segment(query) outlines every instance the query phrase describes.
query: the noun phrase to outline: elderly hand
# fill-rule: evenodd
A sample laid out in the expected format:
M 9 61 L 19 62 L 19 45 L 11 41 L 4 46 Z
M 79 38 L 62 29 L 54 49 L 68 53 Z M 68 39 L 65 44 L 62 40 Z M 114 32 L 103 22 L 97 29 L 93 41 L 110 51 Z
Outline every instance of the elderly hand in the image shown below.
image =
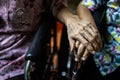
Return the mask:
M 102 45 L 102 43 L 100 35 L 96 27 L 89 22 L 84 20 L 80 20 L 78 16 L 74 15 L 75 16 L 72 16 L 68 19 L 67 19 L 66 23 L 68 35 L 68 37 L 70 44 L 71 50 L 73 50 L 77 49 L 76 55 L 75 53 L 76 60 L 80 60 L 81 58 L 85 60 L 88 56 L 90 52 L 91 53 L 93 54 L 98 51 L 99 51 Z
M 94 54 L 95 52 L 99 51 L 102 46 L 102 41 L 99 33 L 96 27 L 89 22 L 82 20 L 81 21 L 79 24 L 82 25 L 83 29 L 83 30 L 80 31 L 79 29 L 78 33 L 75 34 L 77 35 L 72 37 L 76 39 L 78 40 L 85 46 L 86 46 L 89 51 Z M 92 51 L 93 49 L 91 48 L 94 48 L 94 51 Z M 82 42 L 86 41 L 85 42 L 85 43 Z M 84 41 L 83 39 L 84 37 Z
M 72 51 L 75 47 L 75 40 L 76 42 L 75 38 L 74 40 L 72 36 L 76 36 L 75 33 L 79 31 L 81 29 L 82 31 L 82 26 L 78 24 L 80 21 L 79 17 L 76 15 L 71 15 L 70 17 L 66 19 L 65 24 L 67 27 L 67 29 L 68 37 L 71 49 Z M 79 29 L 79 30 L 78 31 L 78 29 Z

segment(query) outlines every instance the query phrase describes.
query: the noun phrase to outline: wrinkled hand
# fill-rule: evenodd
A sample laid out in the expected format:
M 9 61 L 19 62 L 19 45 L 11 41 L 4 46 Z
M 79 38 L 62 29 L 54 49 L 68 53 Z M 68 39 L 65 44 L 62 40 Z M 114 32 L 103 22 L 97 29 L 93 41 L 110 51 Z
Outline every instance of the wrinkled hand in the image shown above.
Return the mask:
M 75 35 L 71 38 L 75 38 L 77 41 L 75 43 L 75 48 L 77 48 L 77 51 L 75 59 L 77 61 L 81 59 L 84 60 L 86 60 L 90 54 L 90 53 L 94 54 L 94 53 L 99 51 L 102 46 L 102 43 L 100 35 L 96 28 L 90 23 L 86 22 L 83 22 L 82 19 L 80 24 L 85 28 L 82 30 L 81 30 L 77 33 L 75 34 L 77 35 L 73 34 Z M 88 24 L 83 24 L 86 23 Z
M 84 20 L 80 20 L 78 16 L 75 15 L 75 16 L 69 18 L 66 23 L 68 35 L 69 43 L 70 41 L 70 46 L 72 51 L 75 50 L 76 50 L 76 52 L 75 56 L 76 60 L 80 60 L 82 58 L 84 60 L 89 56 L 89 52 L 90 53 L 94 54 L 95 52 L 99 51 L 102 45 L 102 43 L 100 35 L 96 27 L 94 26 L 89 22 Z
M 75 46 L 75 39 L 72 38 L 72 36 L 75 36 L 75 33 L 78 32 L 80 29 L 82 29 L 82 26 L 81 25 L 79 25 L 80 20 L 79 17 L 77 15 L 75 15 L 68 18 L 67 19 L 66 21 L 65 24 L 67 26 L 68 39 L 69 39 L 70 46 L 72 51 L 73 50 Z M 78 30 L 79 29 L 79 30 Z

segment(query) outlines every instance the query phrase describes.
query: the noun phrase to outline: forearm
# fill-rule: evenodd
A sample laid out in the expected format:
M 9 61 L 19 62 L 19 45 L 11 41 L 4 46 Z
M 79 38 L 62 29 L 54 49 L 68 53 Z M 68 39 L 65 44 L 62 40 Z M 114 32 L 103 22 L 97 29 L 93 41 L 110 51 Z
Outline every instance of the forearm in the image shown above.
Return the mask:
M 58 13 L 57 17 L 61 22 L 65 24 L 70 17 L 74 15 L 69 11 L 69 9 L 68 8 L 64 8 Z
M 89 21 L 91 23 L 94 25 L 95 25 L 95 23 L 90 11 L 86 6 L 81 5 L 81 3 L 80 3 L 77 8 L 77 14 L 80 18 L 80 19 Z

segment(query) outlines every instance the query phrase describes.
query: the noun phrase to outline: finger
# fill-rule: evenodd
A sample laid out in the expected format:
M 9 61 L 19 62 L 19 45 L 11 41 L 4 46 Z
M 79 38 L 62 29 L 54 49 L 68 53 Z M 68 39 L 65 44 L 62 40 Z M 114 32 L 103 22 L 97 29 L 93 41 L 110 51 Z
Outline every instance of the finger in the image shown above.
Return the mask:
M 73 40 L 69 38 L 67 39 L 69 39 L 69 43 L 71 51 L 73 52 L 75 49 L 75 40 Z
M 86 49 L 81 59 L 83 61 L 84 61 L 88 58 L 90 54 L 87 49 Z
M 102 42 L 101 37 L 99 34 L 96 39 L 96 41 L 101 49 L 102 46 Z
M 75 46 L 77 49 L 79 47 L 80 43 L 79 41 L 76 41 Z
M 92 43 L 92 47 L 93 46 L 95 51 L 99 51 L 100 47 L 98 43 L 97 44 L 96 40 Z M 93 52 L 93 54 L 94 54 L 94 53 Z
M 82 44 L 80 44 L 75 58 L 75 61 L 79 61 L 82 56 L 84 52 L 84 45 Z
M 75 40 L 71 45 L 71 51 L 73 52 L 75 49 Z
M 94 48 L 91 44 L 91 43 L 87 45 L 87 48 L 90 53 L 94 54 L 95 52 Z
M 88 26 L 86 29 L 89 33 L 90 34 L 94 37 L 98 36 L 97 35 L 96 31 L 95 33 L 91 26 Z
M 98 31 L 96 27 L 94 25 L 90 24 L 89 23 L 89 27 L 95 32 L 98 33 Z
M 85 45 L 89 44 L 88 43 L 88 41 L 84 38 L 83 34 L 77 34 L 73 36 L 70 36 L 74 39 L 79 41 Z
M 91 43 L 94 48 L 94 50 L 93 52 L 90 53 L 94 54 L 95 52 L 94 51 L 99 51 L 102 45 L 101 44 L 102 40 L 101 42 L 101 38 L 99 34 L 100 33 L 97 33 L 93 32 L 91 28 L 89 27 L 87 28 L 85 28 L 89 31 L 89 33 L 90 31 L 93 36 L 91 39 Z
M 98 33 L 97 37 L 96 35 L 97 38 L 96 39 L 97 43 L 101 43 L 102 42 L 100 34 Z
M 93 37 L 87 30 L 85 30 L 82 32 L 84 37 L 85 37 L 88 42 L 92 42 L 94 38 Z

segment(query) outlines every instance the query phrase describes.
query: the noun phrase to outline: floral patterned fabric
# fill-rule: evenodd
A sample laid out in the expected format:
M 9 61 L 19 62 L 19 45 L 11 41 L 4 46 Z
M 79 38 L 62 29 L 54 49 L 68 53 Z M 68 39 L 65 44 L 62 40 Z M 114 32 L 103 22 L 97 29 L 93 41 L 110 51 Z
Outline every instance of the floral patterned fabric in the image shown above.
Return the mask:
M 101 52 L 96 53 L 94 57 L 95 62 L 100 71 L 102 75 L 104 75 L 108 74 L 112 72 L 119 66 L 120 66 L 120 0 L 108 0 L 108 2 L 106 4 L 107 8 L 106 10 L 106 14 L 107 30 L 108 34 L 106 36 L 107 43 L 105 43 L 100 51 Z M 82 5 L 86 6 L 92 11 L 93 11 L 99 7 L 99 6 L 103 4 L 103 0 L 83 0 Z

